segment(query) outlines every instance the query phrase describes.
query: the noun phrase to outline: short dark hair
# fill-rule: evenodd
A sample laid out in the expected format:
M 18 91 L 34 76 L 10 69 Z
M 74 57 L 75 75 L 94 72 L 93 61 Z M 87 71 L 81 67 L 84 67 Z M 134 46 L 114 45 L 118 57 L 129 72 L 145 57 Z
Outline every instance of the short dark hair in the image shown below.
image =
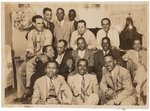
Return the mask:
M 86 27 L 86 23 L 85 20 L 79 20 L 77 23 L 78 26 L 78 23 L 84 23 L 85 28 Z
M 76 11 L 74 9 L 70 9 L 69 12 L 70 14 L 71 11 L 74 12 L 75 16 L 76 15 Z
M 88 68 L 88 61 L 87 60 L 83 58 L 84 59 L 79 59 L 77 63 L 77 67 L 79 65 L 80 61 L 85 61 L 87 65 Z
M 57 41 L 59 42 L 63 42 L 65 47 L 67 47 L 68 44 L 66 40 L 62 39 L 61 39 Z
M 111 22 L 109 18 L 104 18 L 101 20 L 101 25 L 103 21 L 104 20 L 108 20 L 109 24 L 111 24 Z
M 81 37 L 77 38 L 77 44 L 79 40 L 83 40 L 86 44 L 86 42 L 85 38 Z
M 134 43 L 136 40 L 140 41 L 140 42 L 142 46 L 142 40 L 137 38 L 136 37 L 133 41 L 132 45 L 134 45 Z
M 110 38 L 108 37 L 103 37 L 102 39 L 102 43 L 104 39 L 105 41 L 105 39 L 108 40 L 109 43 L 111 44 Z
M 103 57 L 105 58 L 106 57 L 112 57 L 113 59 L 117 59 L 111 54 L 107 54 Z
M 47 52 L 47 48 L 50 47 L 54 48 L 52 47 L 54 46 L 49 45 L 45 45 L 42 50 L 42 53 Z
M 66 11 L 62 8 L 60 7 L 55 11 L 58 12 L 58 10 L 62 10 L 64 14 L 65 12 Z
M 36 22 L 36 19 L 42 19 L 44 18 L 40 15 L 36 15 L 32 17 L 32 22 Z
M 46 68 L 48 64 L 51 63 L 55 63 L 57 68 L 59 67 L 59 66 L 58 62 L 54 60 L 51 60 L 46 63 Z
M 47 7 L 43 9 L 43 14 L 47 11 L 51 11 L 52 13 L 52 9 Z

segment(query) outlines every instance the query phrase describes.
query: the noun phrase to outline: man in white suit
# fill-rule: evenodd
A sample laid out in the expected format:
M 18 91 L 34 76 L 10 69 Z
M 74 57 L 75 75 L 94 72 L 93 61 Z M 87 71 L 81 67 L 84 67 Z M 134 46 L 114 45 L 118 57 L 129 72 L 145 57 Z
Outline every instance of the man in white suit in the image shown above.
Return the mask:
M 35 82 L 33 95 L 32 100 L 32 104 L 71 104 L 72 102 L 72 94 L 71 90 L 65 80 L 62 76 L 57 74 L 58 70 L 58 63 L 55 61 L 51 61 L 49 62 L 48 62 L 45 69 L 46 75 L 41 77 L 42 78 L 40 78 Z
M 89 74 L 87 71 L 88 65 L 88 63 L 86 59 L 80 59 L 77 64 L 78 69 L 78 73 L 74 74 L 68 76 L 68 83 L 73 93 L 73 104 L 78 105 L 97 105 L 99 101 L 98 90 L 98 84 L 97 80 L 96 75 Z

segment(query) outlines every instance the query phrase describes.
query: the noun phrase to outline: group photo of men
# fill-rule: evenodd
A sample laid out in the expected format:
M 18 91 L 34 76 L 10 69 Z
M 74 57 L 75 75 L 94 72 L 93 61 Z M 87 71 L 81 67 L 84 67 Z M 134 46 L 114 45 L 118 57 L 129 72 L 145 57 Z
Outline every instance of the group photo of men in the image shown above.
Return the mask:
M 109 106 L 113 105 L 120 106 L 120 105 L 129 106 L 133 105 L 138 106 L 147 105 L 148 94 L 147 89 L 148 78 L 147 71 L 148 66 L 147 59 L 147 42 L 145 48 L 143 45 L 143 39 L 148 38 L 147 34 L 144 34 L 139 31 L 140 26 L 133 23 L 140 24 L 144 22 L 133 20 L 132 16 L 138 12 L 132 14 L 132 10 L 128 14 L 127 10 L 124 20 L 124 26 L 121 31 L 119 31 L 113 27 L 114 25 L 110 16 L 104 16 L 98 19 L 98 24 L 99 28 L 89 27 L 88 16 L 87 20 L 81 17 L 87 15 L 87 14 L 80 16 L 80 12 L 74 8 L 68 8 L 68 10 L 62 6 L 58 7 L 54 11 L 49 2 L 48 7 L 44 3 L 44 8 L 39 6 L 38 12 L 42 13 L 32 13 L 31 4 L 18 4 L 19 10 L 12 14 L 14 19 L 11 26 L 20 32 L 18 33 L 25 33 L 24 36 L 17 35 L 17 33 L 13 33 L 13 36 L 23 38 L 26 42 L 22 41 L 14 42 L 13 40 L 12 46 L 17 44 L 17 48 L 24 48 L 25 50 L 19 57 L 15 57 L 15 47 L 10 47 L 14 52 L 12 56 L 12 65 L 15 76 L 13 76 L 15 81 L 13 94 L 15 93 L 10 104 L 51 105 L 96 105 Z M 101 4 L 93 4 L 93 6 L 101 8 Z M 5 94 L 11 90 L 10 88 L 5 88 Z M 97 15 L 91 16 L 93 23 Z M 85 8 L 93 9 L 90 5 Z M 118 19 L 116 19 L 116 24 L 120 23 Z M 23 44 L 27 44 L 25 48 Z M 102 11 L 98 14 L 101 15 Z M 21 19 L 18 17 L 24 17 Z

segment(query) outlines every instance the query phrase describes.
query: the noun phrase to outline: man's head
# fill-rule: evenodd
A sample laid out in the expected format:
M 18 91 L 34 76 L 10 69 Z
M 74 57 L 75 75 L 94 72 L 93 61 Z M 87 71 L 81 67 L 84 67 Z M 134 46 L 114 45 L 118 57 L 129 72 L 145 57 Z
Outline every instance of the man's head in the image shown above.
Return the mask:
M 103 18 L 101 21 L 101 25 L 104 31 L 107 32 L 108 32 L 108 31 L 110 28 L 111 22 L 109 18 Z
M 101 45 L 104 51 L 108 51 L 111 47 L 110 39 L 108 37 L 104 37 L 103 39 L 102 37 L 102 41 Z
M 60 39 L 57 43 L 57 53 L 60 55 L 64 53 L 67 48 L 67 44 L 68 45 L 66 40 L 61 39 L 61 41 Z
M 86 22 L 83 20 L 79 20 L 77 23 L 77 30 L 79 34 L 84 34 L 84 33 L 86 30 Z
M 58 21 L 62 21 L 64 19 L 65 13 L 64 9 L 62 8 L 58 8 L 56 12 L 56 14 Z
M 51 8 L 44 8 L 43 11 L 43 15 L 45 20 L 47 21 L 51 21 L 52 17 L 52 12 Z
M 55 61 L 49 61 L 46 65 L 45 71 L 47 76 L 50 78 L 52 78 L 57 74 L 58 70 L 58 63 Z
M 44 29 L 44 25 L 42 16 L 38 15 L 36 15 L 32 17 L 32 20 L 33 24 L 35 27 L 37 31 L 42 31 Z
M 70 9 L 72 10 L 69 10 L 69 12 L 68 16 L 70 21 L 76 20 L 75 19 L 76 15 L 76 11 L 74 9 Z
M 134 50 L 138 51 L 142 49 L 142 44 L 141 40 L 137 39 L 136 38 L 133 42 L 133 46 Z
M 85 59 L 80 59 L 77 64 L 78 72 L 81 76 L 82 75 L 86 74 L 86 73 L 88 69 L 88 61 Z
M 55 53 L 54 49 L 51 45 L 47 45 L 43 47 L 43 54 L 47 56 L 51 59 L 53 59 L 55 57 Z
M 83 37 L 79 37 L 77 40 L 77 43 L 78 49 L 82 51 L 86 49 L 86 44 L 87 46 L 85 39 Z
M 116 64 L 116 61 L 112 55 L 108 54 L 109 55 L 105 55 L 104 60 L 104 66 L 109 70 L 107 71 L 112 71 L 114 68 Z

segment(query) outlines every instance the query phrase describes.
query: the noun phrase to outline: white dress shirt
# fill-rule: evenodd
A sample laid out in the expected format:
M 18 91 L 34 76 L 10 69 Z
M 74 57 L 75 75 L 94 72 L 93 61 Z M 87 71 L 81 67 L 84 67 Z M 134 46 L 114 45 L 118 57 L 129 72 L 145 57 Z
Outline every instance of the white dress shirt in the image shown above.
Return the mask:
M 80 58 L 84 58 L 85 52 L 85 50 L 81 51 L 82 50 L 78 50 L 78 54 Z
M 61 29 L 63 27 L 64 23 L 64 18 L 62 21 L 58 21 L 59 25 L 60 23 Z
M 87 29 L 82 36 L 83 37 L 85 40 L 88 46 L 88 49 L 91 49 L 96 48 L 96 39 L 93 33 Z M 81 36 L 76 29 L 72 34 L 71 37 L 70 43 L 70 47 L 74 49 L 72 50 L 76 50 L 77 48 L 77 40 L 80 36 L 81 38 Z
M 111 46 L 115 46 L 115 47 L 119 48 L 120 43 L 119 38 L 119 34 L 116 30 L 112 29 L 109 29 L 107 36 L 108 37 L 110 38 Z M 97 47 L 98 49 L 102 49 L 101 45 L 102 41 L 102 38 L 106 37 L 106 32 L 102 29 L 98 31 L 97 34 Z
M 58 53 L 58 55 L 56 59 L 56 61 L 59 63 L 57 64 L 61 64 L 62 61 L 65 53 L 64 53 L 60 55 Z

